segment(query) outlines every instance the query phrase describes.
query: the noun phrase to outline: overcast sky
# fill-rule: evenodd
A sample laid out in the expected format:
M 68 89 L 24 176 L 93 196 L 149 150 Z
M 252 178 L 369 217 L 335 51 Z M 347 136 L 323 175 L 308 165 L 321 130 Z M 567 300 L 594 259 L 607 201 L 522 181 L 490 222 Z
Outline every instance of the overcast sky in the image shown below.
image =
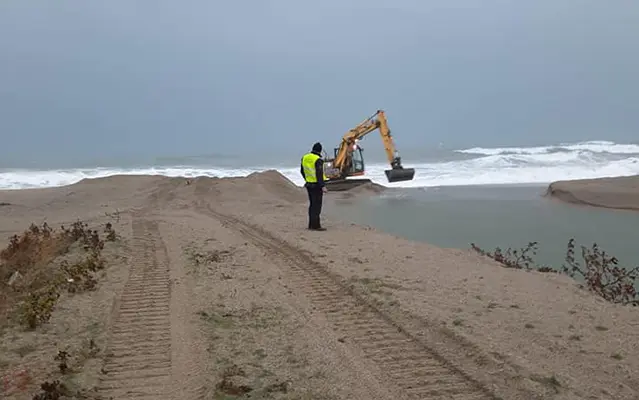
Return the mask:
M 325 0 L 315 3 L 297 0 L 213 1 L 116 0 L 50 1 L 1 0 L 0 15 L 0 160 L 115 158 L 124 156 L 183 155 L 249 152 L 304 152 L 317 140 L 332 146 L 346 130 L 380 108 L 385 109 L 399 147 L 426 149 L 440 143 L 453 147 L 528 144 L 591 139 L 639 140 L 639 3 L 635 0 L 427 0 Z

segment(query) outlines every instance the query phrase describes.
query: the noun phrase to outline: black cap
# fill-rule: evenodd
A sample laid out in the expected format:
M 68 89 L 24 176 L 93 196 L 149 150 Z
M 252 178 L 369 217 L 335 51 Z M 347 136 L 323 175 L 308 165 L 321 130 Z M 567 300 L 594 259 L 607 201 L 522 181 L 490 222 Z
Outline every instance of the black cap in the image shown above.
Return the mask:
M 312 150 L 314 152 L 320 153 L 322 151 L 322 147 L 321 143 L 317 142 L 313 145 Z

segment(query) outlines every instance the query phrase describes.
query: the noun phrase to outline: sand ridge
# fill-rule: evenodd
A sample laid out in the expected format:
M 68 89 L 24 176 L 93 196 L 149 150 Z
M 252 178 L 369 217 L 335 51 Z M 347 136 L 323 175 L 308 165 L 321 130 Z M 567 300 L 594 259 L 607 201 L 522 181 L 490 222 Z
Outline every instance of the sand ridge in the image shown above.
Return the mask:
M 546 196 L 554 198 L 570 203 L 581 205 L 628 210 L 639 210 L 639 176 L 629 176 L 625 177 L 619 177 L 562 181 L 552 182 L 547 189 Z
M 141 396 L 159 399 L 201 399 L 242 394 L 287 399 L 409 399 L 413 398 L 504 399 L 630 399 L 638 397 L 639 382 L 633 371 L 639 370 L 639 317 L 635 309 L 609 304 L 582 290 L 566 276 L 507 270 L 466 250 L 443 249 L 397 238 L 367 227 L 327 220 L 328 232 L 306 232 L 306 193 L 274 170 L 241 178 L 111 177 L 85 181 L 63 188 L 0 193 L 0 199 L 22 207 L 0 207 L 0 223 L 7 231 L 23 229 L 33 215 L 46 216 L 53 222 L 82 217 L 104 218 L 105 210 L 118 209 L 121 214 L 128 257 L 123 265 L 114 264 L 106 275 L 128 268 L 127 284 L 113 285 L 105 280 L 98 291 L 113 291 L 115 299 L 110 318 L 101 326 L 106 335 L 97 392 L 122 398 Z M 344 194 L 328 193 L 327 205 Z

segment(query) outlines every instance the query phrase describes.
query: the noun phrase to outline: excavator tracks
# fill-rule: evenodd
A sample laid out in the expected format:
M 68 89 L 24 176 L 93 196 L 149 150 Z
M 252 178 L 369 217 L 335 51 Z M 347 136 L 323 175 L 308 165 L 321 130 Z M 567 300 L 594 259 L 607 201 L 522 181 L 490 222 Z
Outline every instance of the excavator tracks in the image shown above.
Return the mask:
M 168 263 L 160 263 L 156 254 L 163 249 L 157 222 L 139 219 L 133 219 L 133 247 L 132 262 L 129 279 L 124 288 L 108 342 L 105 363 L 99 387 L 100 393 L 107 398 L 120 399 L 167 399 L 167 386 L 171 384 L 172 361 L 171 354 L 170 276 Z
M 276 238 L 258 227 L 246 223 L 232 216 L 226 215 L 207 207 L 205 211 L 221 221 L 223 225 L 235 230 L 268 253 L 280 258 L 290 268 L 291 276 L 311 301 L 317 310 L 322 311 L 337 330 L 346 336 L 346 340 L 356 343 L 366 357 L 376 363 L 382 373 L 385 373 L 406 398 L 417 399 L 494 400 L 499 399 L 482 385 L 457 368 L 397 324 L 389 317 L 343 284 L 320 264 L 288 243 Z

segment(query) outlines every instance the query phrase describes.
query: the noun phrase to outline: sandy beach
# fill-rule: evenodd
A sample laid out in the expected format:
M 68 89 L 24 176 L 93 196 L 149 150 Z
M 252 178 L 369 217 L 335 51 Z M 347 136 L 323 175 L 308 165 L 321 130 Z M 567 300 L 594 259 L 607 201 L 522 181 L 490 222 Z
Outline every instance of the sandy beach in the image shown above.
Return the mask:
M 29 332 L 2 316 L 0 363 L 4 399 L 31 399 L 43 381 L 59 380 L 88 398 L 211 399 L 258 398 L 295 399 L 636 399 L 639 395 L 639 309 L 612 304 L 582 289 L 568 276 L 507 269 L 468 250 L 446 249 L 401 239 L 367 227 L 325 219 L 326 232 L 306 231 L 306 193 L 275 171 L 269 171 L 242 178 L 177 178 L 142 176 L 118 176 L 84 181 L 65 187 L 0 192 L 0 233 L 6 237 L 24 231 L 31 224 L 68 225 L 79 219 L 101 231 L 110 222 L 119 237 L 104 245 L 105 268 L 97 274 L 97 288 L 81 293 L 63 293 L 57 302 L 50 321 Z M 552 195 L 564 200 L 608 206 L 639 205 L 637 178 L 625 178 L 637 191 L 623 189 L 627 196 L 601 195 L 609 181 L 595 184 L 560 182 L 551 185 Z M 2 264 L 0 290 L 9 297 L 19 281 L 8 284 L 15 271 Z M 328 194 L 325 208 L 336 200 L 352 202 L 368 194 L 365 187 L 353 194 Z M 73 373 L 62 373 L 54 356 L 63 349 L 70 355 Z
M 617 209 L 634 210 L 639 210 L 639 175 L 631 176 L 577 180 L 563 181 L 552 182 L 549 186 L 546 195 L 569 203 L 591 206 Z

